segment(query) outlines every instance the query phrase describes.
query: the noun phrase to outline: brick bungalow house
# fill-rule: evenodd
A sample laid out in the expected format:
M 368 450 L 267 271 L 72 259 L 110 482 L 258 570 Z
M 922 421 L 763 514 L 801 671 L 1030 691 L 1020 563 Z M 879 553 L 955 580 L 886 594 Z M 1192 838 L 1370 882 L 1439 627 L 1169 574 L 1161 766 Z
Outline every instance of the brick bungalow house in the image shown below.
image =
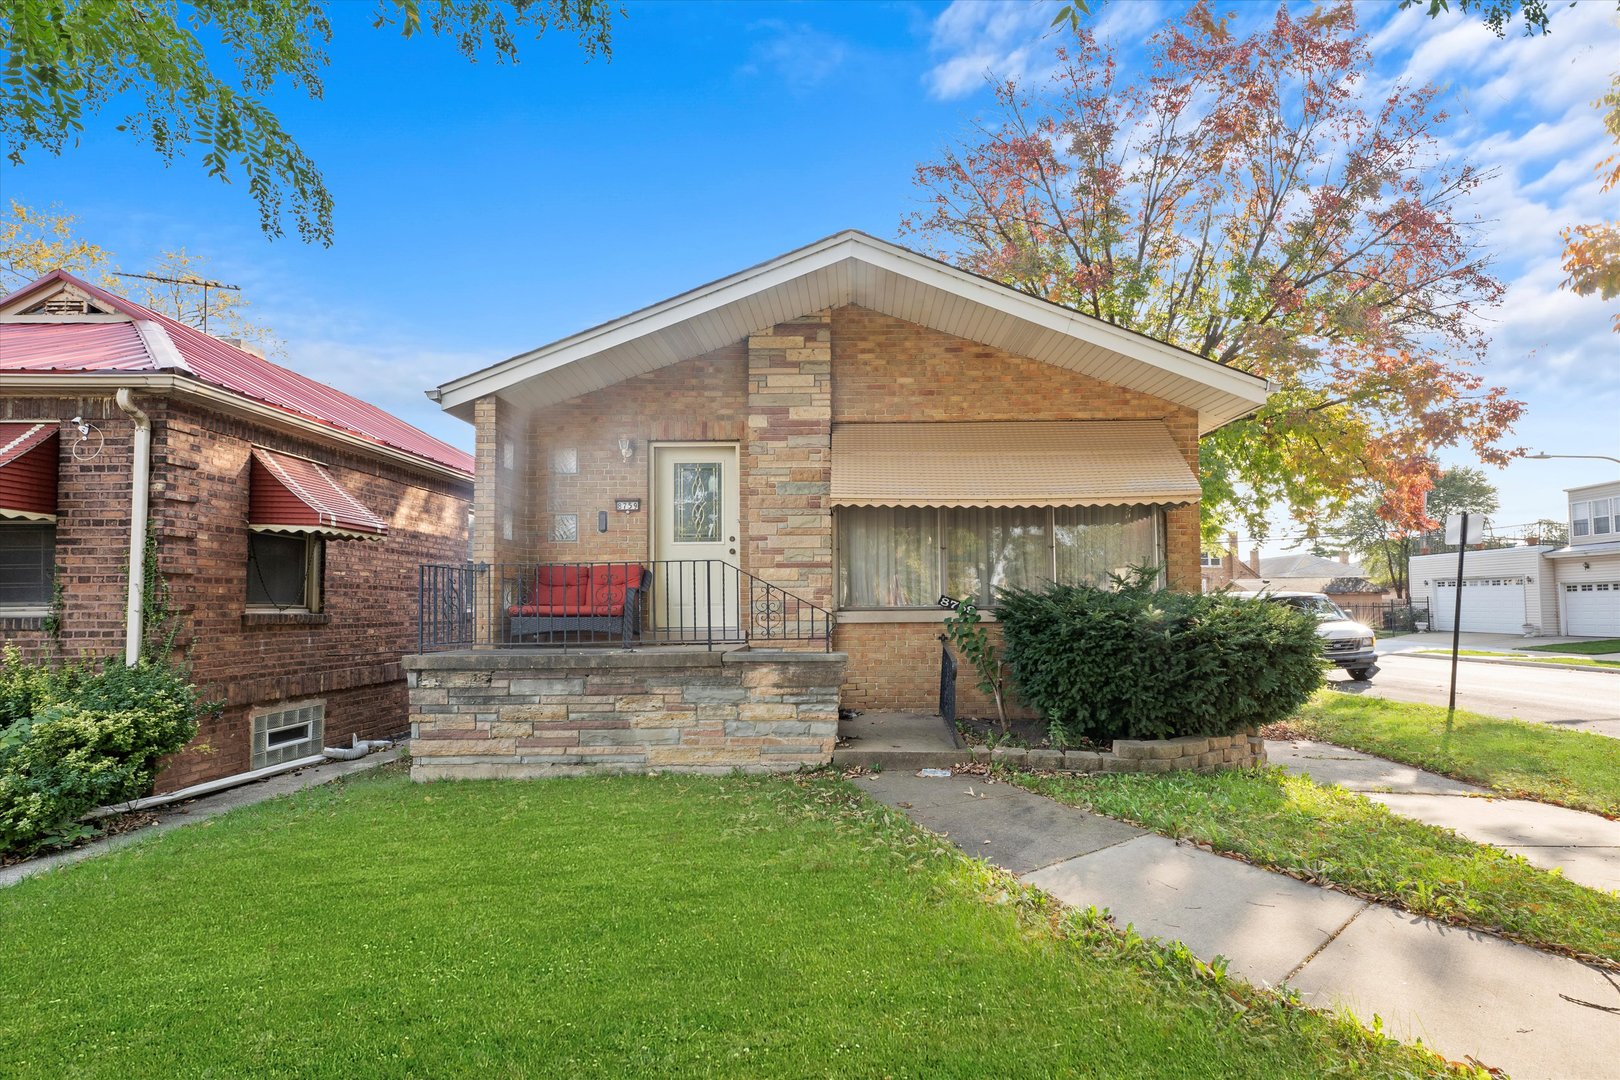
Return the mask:
M 406 724 L 401 654 L 415 649 L 417 565 L 465 558 L 472 457 L 372 406 L 57 270 L 0 300 L 0 640 L 35 658 L 137 654 L 144 617 L 138 584 L 148 536 L 179 615 L 197 684 L 227 707 L 160 774 L 161 791 L 319 756 L 322 746 L 399 733 Z
M 1169 588 L 1200 589 L 1198 438 L 1264 403 L 1267 382 L 858 232 L 848 231 L 445 384 L 430 395 L 478 429 L 474 563 L 490 572 L 466 585 L 478 614 L 453 653 L 407 659 L 413 673 L 414 766 L 419 776 L 534 775 L 592 767 L 781 768 L 828 760 L 839 706 L 862 710 L 935 710 L 939 696 L 941 595 L 991 602 L 994 587 L 1057 580 L 1099 582 L 1134 565 L 1159 565 Z M 665 632 L 727 626 L 723 639 L 783 657 L 782 610 L 826 613 L 831 659 L 816 668 L 807 657 L 727 683 L 722 676 L 751 664 L 746 651 L 684 676 L 611 670 L 612 658 L 489 651 L 486 645 L 547 644 L 546 623 L 566 571 L 546 566 L 606 562 L 650 568 L 634 634 L 640 644 Z M 988 708 L 964 670 L 956 688 L 964 711 Z M 653 664 L 644 650 L 622 653 L 624 666 Z M 686 677 L 705 682 L 702 694 L 681 688 Z

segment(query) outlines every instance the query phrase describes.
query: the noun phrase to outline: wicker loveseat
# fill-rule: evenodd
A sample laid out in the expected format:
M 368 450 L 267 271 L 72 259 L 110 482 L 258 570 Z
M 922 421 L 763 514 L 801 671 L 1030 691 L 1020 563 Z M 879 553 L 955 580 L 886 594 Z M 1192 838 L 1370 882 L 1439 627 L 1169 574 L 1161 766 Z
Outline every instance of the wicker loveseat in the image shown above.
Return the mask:
M 562 634 L 611 633 L 626 641 L 639 638 L 648 579 L 645 567 L 636 563 L 602 563 L 594 564 L 549 564 L 538 566 L 532 579 L 521 582 L 515 601 L 508 607 L 509 635 L 514 640 Z

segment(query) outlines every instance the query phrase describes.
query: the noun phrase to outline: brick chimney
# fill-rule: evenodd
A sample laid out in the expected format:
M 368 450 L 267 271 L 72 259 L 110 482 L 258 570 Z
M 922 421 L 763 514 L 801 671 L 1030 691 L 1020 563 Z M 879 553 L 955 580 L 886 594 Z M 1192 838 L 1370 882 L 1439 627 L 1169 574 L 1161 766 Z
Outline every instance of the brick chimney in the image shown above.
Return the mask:
M 1341 550 L 1338 554 L 1338 560 L 1341 564 L 1348 565 L 1349 561 L 1349 552 L 1346 550 Z
M 1256 575 L 1259 575 L 1260 549 L 1256 546 L 1251 547 L 1250 557 L 1251 556 L 1249 565 Z
M 1223 561 L 1226 579 L 1229 582 L 1237 576 L 1237 536 L 1236 532 L 1230 532 L 1227 537 L 1228 545 Z

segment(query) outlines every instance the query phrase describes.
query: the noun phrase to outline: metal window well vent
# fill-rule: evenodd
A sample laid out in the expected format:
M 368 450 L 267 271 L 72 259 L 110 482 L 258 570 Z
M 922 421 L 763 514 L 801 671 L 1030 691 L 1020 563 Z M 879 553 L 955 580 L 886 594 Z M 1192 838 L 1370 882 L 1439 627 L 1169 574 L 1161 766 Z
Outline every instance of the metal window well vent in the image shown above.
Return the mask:
M 259 714 L 253 720 L 252 767 L 257 769 L 320 754 L 324 735 L 325 702 L 312 702 L 278 711 Z

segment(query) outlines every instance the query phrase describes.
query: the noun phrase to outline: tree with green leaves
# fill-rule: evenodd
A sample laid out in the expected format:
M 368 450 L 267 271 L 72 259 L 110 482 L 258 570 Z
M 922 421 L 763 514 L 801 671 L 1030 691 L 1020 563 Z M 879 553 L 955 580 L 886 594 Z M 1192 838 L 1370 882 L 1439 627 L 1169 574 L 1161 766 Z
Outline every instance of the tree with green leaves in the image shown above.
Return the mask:
M 331 0 L 150 0 L 140 3 L 106 0 L 6 0 L 0 7 L 4 63 L 0 86 L 0 136 L 14 165 L 35 149 L 58 155 L 82 133 L 87 119 L 111 107 L 124 111 L 117 129 L 148 145 L 168 163 L 192 146 L 201 150 L 205 172 L 226 182 L 243 176 L 267 236 L 279 237 L 289 216 L 305 242 L 332 243 L 334 202 L 314 161 L 297 144 L 265 101 L 280 82 L 320 100 L 332 33 Z M 406 39 L 425 33 L 450 39 L 468 61 L 492 51 L 498 62 L 516 63 L 520 38 L 553 30 L 575 34 L 586 57 L 611 54 L 611 18 L 624 12 L 607 0 L 379 0 L 373 27 L 397 26 Z
M 1437 18 L 1453 10 L 1462 15 L 1479 16 L 1485 25 L 1499 38 L 1505 37 L 1510 26 L 1522 16 L 1524 36 L 1546 35 L 1551 32 L 1552 9 L 1559 6 L 1554 0 L 1400 0 L 1400 8 L 1425 7 L 1430 18 Z M 1574 7 L 1574 0 L 1567 0 L 1563 6 Z
M 1355 552 L 1374 581 L 1390 586 L 1402 600 L 1409 597 L 1409 559 L 1425 550 L 1440 550 L 1443 534 L 1438 532 L 1448 515 L 1465 512 L 1487 516 L 1496 512 L 1499 506 L 1498 493 L 1480 468 L 1461 466 L 1437 472 L 1428 492 L 1424 520 L 1416 522 L 1401 521 L 1391 512 L 1389 493 L 1370 489 L 1353 498 L 1343 510 L 1322 526 L 1315 546 L 1320 554 L 1346 549 Z

